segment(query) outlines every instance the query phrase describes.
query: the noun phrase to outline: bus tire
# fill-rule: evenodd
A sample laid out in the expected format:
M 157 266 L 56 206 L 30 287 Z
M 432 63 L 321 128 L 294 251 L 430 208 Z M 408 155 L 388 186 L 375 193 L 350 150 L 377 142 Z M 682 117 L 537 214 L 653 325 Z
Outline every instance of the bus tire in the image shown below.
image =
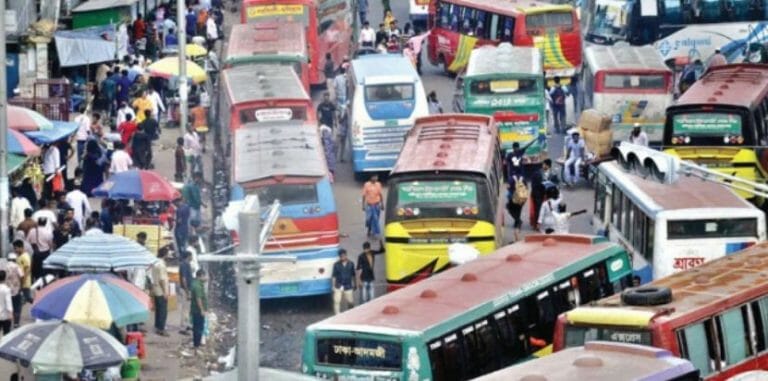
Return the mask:
M 624 291 L 621 295 L 622 302 L 628 305 L 643 306 L 650 306 L 670 303 L 672 300 L 672 293 L 670 288 L 664 287 L 639 287 Z

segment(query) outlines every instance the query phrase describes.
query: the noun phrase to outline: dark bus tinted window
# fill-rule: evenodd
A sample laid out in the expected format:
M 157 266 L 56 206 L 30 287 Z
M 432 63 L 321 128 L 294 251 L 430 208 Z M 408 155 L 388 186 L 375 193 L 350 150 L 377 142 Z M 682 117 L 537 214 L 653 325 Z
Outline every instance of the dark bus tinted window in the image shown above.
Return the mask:
M 240 119 L 241 123 L 258 122 L 265 117 L 275 116 L 263 121 L 286 120 L 298 120 L 303 121 L 307 120 L 306 107 L 302 106 L 279 106 L 275 107 L 256 107 L 243 110 L 240 111 Z
M 281 204 L 285 205 L 308 204 L 318 203 L 317 189 L 315 184 L 280 184 L 278 185 L 272 185 L 258 188 L 252 193 L 256 194 L 259 198 L 261 205 L 267 205 L 272 204 L 275 200 L 279 200 Z
M 340 365 L 358 368 L 375 369 L 398 370 L 402 369 L 402 348 L 399 343 L 377 340 L 371 340 L 347 338 L 325 338 L 317 340 L 317 360 L 318 364 Z
M 462 180 L 435 179 L 434 181 L 403 180 L 390 180 L 390 187 L 391 191 L 387 200 L 387 221 L 430 218 L 450 218 L 492 221 L 494 217 L 486 181 L 480 182 L 468 179 Z
M 566 326 L 565 343 L 565 347 L 572 347 L 583 346 L 586 342 L 598 340 L 645 345 L 651 345 L 651 332 L 646 330 L 637 330 L 620 327 L 593 327 L 571 326 Z
M 543 13 L 537 13 L 526 16 L 526 25 L 527 29 L 547 28 L 554 27 L 573 27 L 573 15 L 569 12 L 545 12 Z
M 708 238 L 747 237 L 757 237 L 757 219 L 751 218 L 744 218 L 740 219 L 721 219 L 699 220 L 667 221 L 667 231 L 668 239 L 685 239 Z

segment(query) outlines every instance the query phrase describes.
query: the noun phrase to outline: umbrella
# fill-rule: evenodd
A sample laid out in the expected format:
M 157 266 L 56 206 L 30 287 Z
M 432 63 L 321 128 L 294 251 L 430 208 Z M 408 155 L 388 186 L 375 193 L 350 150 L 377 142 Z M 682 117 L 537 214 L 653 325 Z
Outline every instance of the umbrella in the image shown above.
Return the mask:
M 8 127 L 20 131 L 34 131 L 54 128 L 52 122 L 36 111 L 26 108 L 18 106 L 9 105 L 7 109 L 7 113 Z
M 20 132 L 12 129 L 7 129 L 7 148 L 10 153 L 28 156 L 39 156 L 41 153 L 40 147 L 36 145 L 28 138 Z
M 49 130 L 29 131 L 24 131 L 24 135 L 37 144 L 43 144 L 52 143 L 66 138 L 76 132 L 78 124 L 73 122 L 59 121 L 52 121 L 53 128 Z
M 31 311 L 32 318 L 47 320 L 56 319 L 83 324 L 107 330 L 113 323 L 118 327 L 145 322 L 149 317 L 150 300 L 148 295 L 132 284 L 114 275 L 107 273 L 100 274 L 86 274 L 64 278 L 53 282 L 36 295 Z
M 97 197 L 102 197 L 114 199 L 126 199 L 148 201 L 169 201 L 180 197 L 179 191 L 174 188 L 172 184 L 156 172 L 147 170 L 130 170 L 114 174 L 107 180 L 93 190 L 93 195 Z
M 111 270 L 120 271 L 138 268 L 145 268 L 156 262 L 157 258 L 144 247 L 132 240 L 121 236 L 95 231 L 90 231 L 80 237 L 74 238 L 50 255 L 44 262 L 44 268 L 63 270 L 74 272 L 106 272 Z
M 74 323 L 51 321 L 28 324 L 14 330 L 3 338 L 0 342 L 0 357 L 13 362 L 20 362 L 23 367 L 31 367 L 35 373 L 77 373 L 84 369 L 91 369 L 96 370 L 103 369 L 122 364 L 128 357 L 127 348 L 108 333 L 104 331 Z
M 175 57 L 167 57 L 159 60 L 151 65 L 147 68 L 151 76 L 160 77 L 168 79 L 179 76 L 179 58 L 174 56 Z M 198 65 L 191 61 L 187 60 L 186 65 L 187 76 L 197 83 L 203 82 L 207 79 L 206 72 Z
M 208 52 L 206 48 L 200 45 L 196 44 L 187 44 L 185 48 L 186 55 L 190 57 L 194 57 L 206 55 Z

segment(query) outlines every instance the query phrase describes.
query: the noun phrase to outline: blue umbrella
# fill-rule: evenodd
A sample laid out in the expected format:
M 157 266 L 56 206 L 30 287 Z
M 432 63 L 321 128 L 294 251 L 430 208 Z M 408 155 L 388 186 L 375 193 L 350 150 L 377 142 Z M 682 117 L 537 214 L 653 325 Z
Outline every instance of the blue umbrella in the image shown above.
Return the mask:
M 95 197 L 104 197 L 114 199 L 127 199 L 147 201 L 170 201 L 180 197 L 180 193 L 165 178 L 154 171 L 146 170 L 129 170 L 114 174 L 92 191 Z
M 51 121 L 53 125 L 52 129 L 32 131 L 24 131 L 23 133 L 34 142 L 37 144 L 46 144 L 55 142 L 66 138 L 74 133 L 78 127 L 78 123 L 63 121 Z
M 118 235 L 104 233 L 99 231 L 89 231 L 85 235 L 73 239 L 57 250 L 44 261 L 44 268 L 70 271 L 75 272 L 104 272 L 112 270 L 121 271 L 136 268 L 145 268 L 155 263 L 158 259 L 144 247 L 132 240 Z

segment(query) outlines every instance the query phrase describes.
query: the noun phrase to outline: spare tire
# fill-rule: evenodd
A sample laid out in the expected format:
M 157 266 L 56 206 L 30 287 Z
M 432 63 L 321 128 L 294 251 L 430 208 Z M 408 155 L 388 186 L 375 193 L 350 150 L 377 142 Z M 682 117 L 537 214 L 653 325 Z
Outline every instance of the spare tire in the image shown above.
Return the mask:
M 639 287 L 624 291 L 621 296 L 622 302 L 628 305 L 641 306 L 652 306 L 670 303 L 672 300 L 672 294 L 671 289 L 664 287 Z

